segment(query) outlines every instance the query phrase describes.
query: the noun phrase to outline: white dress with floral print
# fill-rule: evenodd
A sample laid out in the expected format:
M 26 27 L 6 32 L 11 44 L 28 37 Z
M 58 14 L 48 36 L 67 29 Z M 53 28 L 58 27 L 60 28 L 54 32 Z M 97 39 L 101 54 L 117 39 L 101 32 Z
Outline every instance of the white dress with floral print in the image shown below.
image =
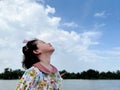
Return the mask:
M 43 72 L 36 67 L 34 66 L 32 66 L 32 67 L 25 71 L 24 75 L 23 75 L 18 84 L 16 90 L 61 90 L 61 77 L 58 71 L 54 73 L 48 74 Z

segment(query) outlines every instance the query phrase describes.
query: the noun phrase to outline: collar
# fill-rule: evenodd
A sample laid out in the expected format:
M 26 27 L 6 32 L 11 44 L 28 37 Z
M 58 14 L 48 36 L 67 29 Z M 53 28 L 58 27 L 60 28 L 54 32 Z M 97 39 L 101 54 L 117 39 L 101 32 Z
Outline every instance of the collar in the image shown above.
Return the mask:
M 50 64 L 52 67 L 53 68 L 52 71 L 49 70 L 39 62 L 36 63 L 32 65 L 36 67 L 39 69 L 39 70 L 47 74 L 57 73 L 56 72 L 58 71 L 56 67 Z

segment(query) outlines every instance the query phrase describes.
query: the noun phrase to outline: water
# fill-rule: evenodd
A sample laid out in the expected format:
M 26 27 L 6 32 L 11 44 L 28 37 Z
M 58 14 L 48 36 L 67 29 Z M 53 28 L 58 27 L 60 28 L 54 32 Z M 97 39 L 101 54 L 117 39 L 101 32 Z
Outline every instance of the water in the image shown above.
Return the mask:
M 120 90 L 120 80 L 64 80 L 63 83 L 63 90 Z
M 120 80 L 63 80 L 62 90 L 120 90 Z M 0 80 L 0 90 L 15 90 L 16 86 L 18 82 L 18 80 Z
M 0 90 L 15 90 L 16 86 L 18 82 L 18 80 L 0 80 Z

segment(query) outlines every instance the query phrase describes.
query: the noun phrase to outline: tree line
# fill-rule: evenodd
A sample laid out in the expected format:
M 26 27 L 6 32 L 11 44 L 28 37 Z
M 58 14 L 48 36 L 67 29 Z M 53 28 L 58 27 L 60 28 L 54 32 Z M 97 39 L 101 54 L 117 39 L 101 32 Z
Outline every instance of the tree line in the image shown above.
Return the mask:
M 10 68 L 5 68 L 3 73 L 0 73 L 0 79 L 20 79 L 24 72 L 25 71 L 23 71 L 19 69 L 13 70 Z
M 77 72 L 79 73 L 73 73 L 75 72 L 70 73 L 65 70 L 61 71 L 60 72 L 60 73 L 64 73 L 64 76 L 63 74 L 62 78 L 67 79 L 120 79 L 120 70 L 118 70 L 115 72 L 107 71 L 109 72 L 100 72 L 96 70 L 90 69 L 89 70 L 81 72 L 82 73 Z
M 60 73 L 63 79 L 120 79 L 120 70 L 118 70 L 115 72 L 107 71 L 109 72 L 100 72 L 96 70 L 92 69 L 90 69 L 85 71 L 84 71 L 80 73 L 81 72 L 76 73 L 72 72 L 73 73 L 68 72 L 65 70 L 60 71 Z M 23 71 L 19 69 L 13 70 L 10 68 L 5 68 L 3 73 L 0 73 L 0 79 L 20 79 L 22 76 L 24 72 L 25 71 Z

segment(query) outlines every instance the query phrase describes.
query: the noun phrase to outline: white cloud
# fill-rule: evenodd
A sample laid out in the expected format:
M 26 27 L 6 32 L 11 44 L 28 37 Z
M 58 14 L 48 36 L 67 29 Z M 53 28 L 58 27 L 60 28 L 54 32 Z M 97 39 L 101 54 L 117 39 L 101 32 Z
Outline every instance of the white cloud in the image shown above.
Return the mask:
M 61 17 L 49 16 L 49 14 L 54 14 L 56 9 L 48 5 L 46 7 L 43 5 L 39 3 L 35 2 L 35 0 L 4 0 L 0 1 L 0 2 L 0 50 L 1 48 L 0 55 L 0 63 L 2 64 L 0 67 L 0 72 L 1 70 L 2 72 L 5 67 L 10 67 L 15 69 L 20 68 L 21 68 L 21 64 L 22 54 L 21 49 L 24 44 L 21 42 L 25 39 L 31 39 L 36 37 L 48 42 L 48 41 L 52 43 L 56 50 L 54 54 L 53 53 L 53 58 L 52 63 L 56 65 L 60 70 L 65 69 L 69 71 L 81 71 L 85 69 L 93 68 L 97 68 L 98 63 L 95 61 L 104 60 L 107 58 L 102 55 L 96 51 L 90 49 L 91 46 L 100 44 L 99 43 L 98 39 L 102 33 L 93 31 L 78 33 L 74 31 L 69 32 L 60 28 L 59 27 L 61 19 Z M 76 24 L 72 22 L 71 24 L 65 24 L 67 25 L 71 27 L 71 26 L 75 26 Z
M 0 66 L 0 71 L 1 71 L 6 67 L 19 68 L 21 65 L 20 61 L 21 63 L 20 57 L 22 60 L 21 47 L 23 46 L 22 42 L 24 39 L 28 39 L 38 37 L 36 36 L 42 35 L 46 33 L 46 35 L 49 31 L 53 31 L 56 30 L 59 24 L 60 18 L 58 17 L 49 17 L 49 13 L 53 14 L 55 13 L 55 9 L 49 6 L 45 7 L 39 3 L 34 2 L 34 0 L 3 0 L 1 1 L 0 2 L 0 12 L 1 10 L 0 17 L 0 37 L 0 49 L 2 49 L 0 52 L 0 62 L 1 62 L 3 66 Z M 18 55 L 15 54 L 17 53 Z M 9 66 L 8 64 L 9 62 Z
M 95 23 L 94 26 L 94 30 L 97 30 L 106 26 L 106 24 L 104 23 L 100 23 L 102 24 Z
M 94 17 L 106 17 L 106 14 L 104 10 L 103 12 L 99 12 L 94 14 Z
M 45 10 L 46 14 L 52 13 L 53 15 L 55 12 L 55 8 L 53 8 L 48 5 L 47 4 L 46 12 Z
M 66 22 L 68 23 L 64 23 L 63 25 L 69 27 L 79 27 L 77 26 L 79 25 L 74 22 Z

